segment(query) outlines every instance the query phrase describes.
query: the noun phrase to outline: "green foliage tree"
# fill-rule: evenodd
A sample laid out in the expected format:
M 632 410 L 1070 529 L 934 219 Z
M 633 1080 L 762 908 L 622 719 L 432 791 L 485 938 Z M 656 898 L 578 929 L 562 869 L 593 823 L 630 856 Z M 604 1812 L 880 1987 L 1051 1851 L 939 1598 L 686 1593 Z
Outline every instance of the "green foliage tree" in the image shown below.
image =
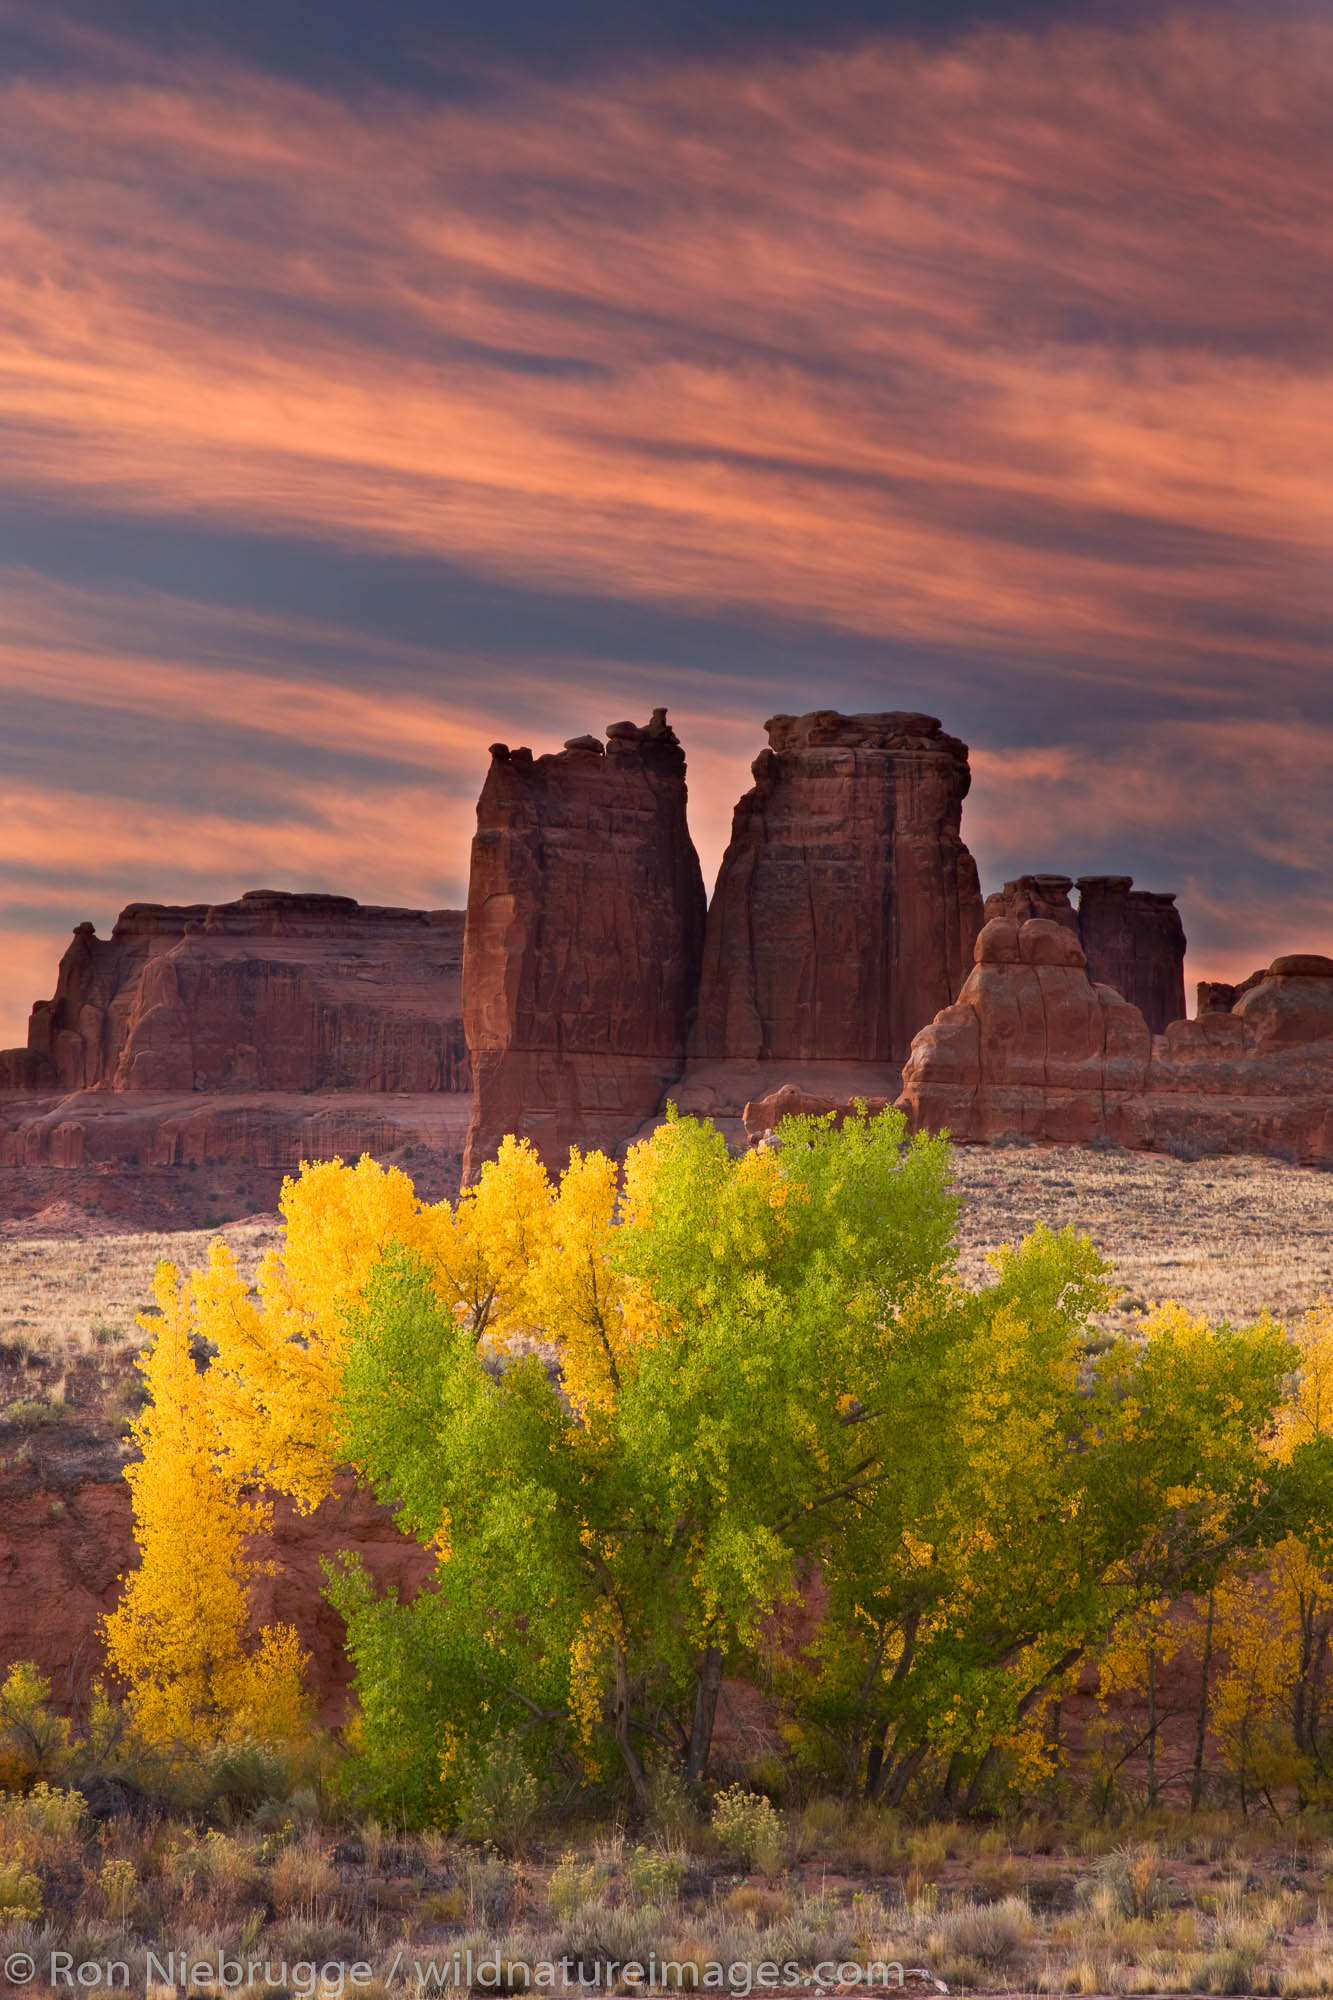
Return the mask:
M 1211 1583 L 1231 1552 L 1275 1532 L 1281 1508 L 1263 1446 L 1293 1355 L 1278 1326 L 1213 1330 L 1174 1309 L 1156 1316 L 1143 1343 L 1094 1341 L 1089 1320 L 1112 1296 L 1106 1268 L 1087 1241 L 1043 1230 L 996 1257 L 996 1283 L 971 1291 L 955 1277 L 947 1151 L 888 1112 L 872 1120 L 788 1120 L 778 1148 L 733 1159 L 714 1128 L 674 1117 L 628 1158 L 619 1211 L 543 1241 L 539 1274 L 524 1283 L 528 1331 L 550 1345 L 505 1361 L 468 1316 L 445 1310 L 426 1263 L 404 1252 L 384 1261 L 348 1322 L 339 1430 L 406 1526 L 439 1554 L 435 1583 L 405 1607 L 346 1562 L 332 1581 L 357 1669 L 365 1762 L 386 1803 L 413 1814 L 456 1814 L 487 1767 L 493 1741 L 575 1781 L 617 1767 L 643 1803 L 653 1762 L 703 1776 L 724 1670 L 767 1679 L 785 1701 L 797 1749 L 880 1800 L 928 1783 L 951 1805 L 975 1805 L 1005 1765 L 1029 1776 L 1042 1771 L 1044 1708 L 1091 1651 L 1147 1606 Z M 814 1641 L 803 1648 L 780 1612 L 801 1595 L 823 1607 Z M 595 1312 L 568 1310 L 587 1269 L 599 1272 Z
M 673 1117 L 628 1159 L 618 1224 L 607 1215 L 598 1251 L 620 1278 L 604 1394 L 576 1401 L 562 1392 L 557 1341 L 550 1367 L 534 1352 L 499 1370 L 466 1321 L 442 1310 L 425 1265 L 404 1255 L 386 1261 L 348 1325 L 339 1428 L 405 1526 L 441 1553 L 435 1584 L 408 1607 L 375 1598 L 363 1573 L 347 1563 L 332 1584 L 356 1664 L 367 1760 L 400 1810 L 454 1811 L 492 1734 L 520 1730 L 534 1760 L 600 1773 L 613 1756 L 642 1801 L 650 1760 L 675 1760 L 692 1779 L 705 1771 L 723 1667 L 755 1664 L 773 1611 L 800 1591 L 852 1501 L 888 1476 L 882 1453 L 862 1421 L 886 1382 L 887 1358 L 902 1329 L 948 1310 L 954 1206 L 943 1143 L 922 1137 L 906 1145 L 903 1120 L 892 1111 L 872 1120 L 790 1122 L 780 1149 L 733 1158 L 713 1127 Z M 587 1260 L 590 1246 L 580 1235 L 571 1255 Z

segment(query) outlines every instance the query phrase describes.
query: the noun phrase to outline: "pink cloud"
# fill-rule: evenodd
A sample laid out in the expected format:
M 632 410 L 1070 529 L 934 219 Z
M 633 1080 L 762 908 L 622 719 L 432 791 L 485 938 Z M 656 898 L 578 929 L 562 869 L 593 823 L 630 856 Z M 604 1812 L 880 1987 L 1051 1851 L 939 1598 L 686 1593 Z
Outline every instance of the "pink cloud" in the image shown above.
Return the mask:
M 1326 114 L 1333 27 L 1313 19 L 1297 31 L 1231 15 L 1180 17 L 1134 34 L 1072 25 L 1040 34 L 994 33 L 932 52 L 884 39 L 806 61 L 659 68 L 588 86 L 516 86 L 480 107 L 350 106 L 240 72 L 161 69 L 152 83 L 13 84 L 1 106 L 13 166 L 0 205 L 0 412 L 12 430 L 7 479 L 30 492 L 228 521 L 285 523 L 355 542 L 441 552 L 497 572 L 697 604 L 779 607 L 888 637 L 1117 655 L 1142 678 L 1190 672 L 1180 622 L 1203 597 L 1218 616 L 1209 647 L 1247 662 L 1274 643 L 1227 635 L 1227 618 L 1279 596 L 1288 614 L 1328 605 L 1321 558 L 1333 537 L 1333 400 L 1310 276 L 1326 261 L 1331 206 Z M 1109 516 L 1134 526 L 1132 555 L 1097 525 Z M 1291 637 L 1278 649 L 1293 664 L 1318 656 Z M 1083 512 L 1092 523 L 1081 541 L 1057 533 Z

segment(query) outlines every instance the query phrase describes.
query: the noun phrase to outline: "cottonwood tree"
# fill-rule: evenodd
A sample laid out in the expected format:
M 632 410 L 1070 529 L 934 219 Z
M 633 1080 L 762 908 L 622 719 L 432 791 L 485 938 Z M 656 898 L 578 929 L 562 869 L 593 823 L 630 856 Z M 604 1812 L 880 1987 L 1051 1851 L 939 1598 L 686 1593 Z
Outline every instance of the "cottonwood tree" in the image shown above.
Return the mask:
M 905 1139 L 903 1119 L 891 1112 L 871 1121 L 792 1121 L 779 1148 L 733 1158 L 714 1127 L 672 1117 L 628 1157 L 618 1212 L 609 1162 L 574 1157 L 554 1204 L 563 1219 L 532 1264 L 521 1318 L 551 1344 L 499 1368 L 464 1317 L 444 1312 L 427 1261 L 405 1255 L 386 1262 L 349 1327 L 340 1425 L 352 1452 L 408 1527 L 441 1554 L 435 1583 L 409 1606 L 375 1598 L 363 1573 L 346 1566 L 332 1592 L 347 1619 L 370 1758 L 418 1809 L 446 1804 L 496 1734 L 520 1731 L 541 1763 L 557 1754 L 599 1773 L 613 1757 L 641 1800 L 651 1760 L 674 1759 L 690 1778 L 705 1772 L 724 1667 L 754 1664 L 771 1614 L 813 1574 L 846 1507 L 887 1477 L 868 1424 L 899 1324 L 943 1296 L 955 1213 L 941 1141 Z

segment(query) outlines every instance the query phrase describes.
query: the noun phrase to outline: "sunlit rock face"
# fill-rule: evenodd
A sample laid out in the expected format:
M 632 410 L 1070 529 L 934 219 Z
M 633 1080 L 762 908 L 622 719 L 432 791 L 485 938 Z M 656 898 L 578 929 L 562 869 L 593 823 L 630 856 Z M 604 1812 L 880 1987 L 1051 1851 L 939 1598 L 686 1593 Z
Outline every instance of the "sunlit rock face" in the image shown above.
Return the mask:
M 1161 1150 L 1267 1153 L 1311 1164 L 1333 1164 L 1333 960 L 1313 955 L 1279 957 L 1229 1012 L 1209 1011 L 1153 1037 L 1141 1012 L 1110 987 L 1090 980 L 1083 948 L 1066 926 L 1048 919 L 998 917 L 987 923 L 976 944 L 976 963 L 955 1004 L 942 1010 L 914 1041 L 898 1103 L 915 1129 L 948 1130 L 958 1141 L 982 1142 L 1019 1136 L 1065 1144 L 1108 1143 Z
M 616 1150 L 659 1108 L 668 1085 L 680 1075 L 697 992 L 705 919 L 705 894 L 698 859 L 687 827 L 685 756 L 661 709 L 644 725 L 613 723 L 604 738 L 574 737 L 560 753 L 543 756 L 497 744 L 481 795 L 472 857 L 464 955 L 464 1012 L 476 1086 L 463 1173 L 471 1179 L 510 1131 L 530 1137 L 550 1166 L 563 1165 L 570 1144 Z
M 966 747 L 931 717 L 905 713 L 845 715 L 820 710 L 800 717 L 776 716 L 766 724 L 770 745 L 753 764 L 755 786 L 740 799 L 709 916 L 699 1010 L 691 1052 L 701 1060 L 736 1062 L 902 1062 L 915 1032 L 952 1000 L 967 971 L 982 909 L 976 866 L 960 834 L 961 807 L 971 782 Z

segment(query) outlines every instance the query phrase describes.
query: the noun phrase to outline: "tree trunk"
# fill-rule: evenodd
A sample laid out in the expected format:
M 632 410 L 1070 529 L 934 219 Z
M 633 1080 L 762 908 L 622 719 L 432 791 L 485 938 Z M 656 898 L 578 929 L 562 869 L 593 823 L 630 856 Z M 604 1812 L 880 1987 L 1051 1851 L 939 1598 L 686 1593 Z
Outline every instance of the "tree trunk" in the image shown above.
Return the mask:
M 1149 1645 L 1147 1659 L 1148 1725 L 1147 1758 L 1147 1802 L 1150 1810 L 1157 1805 L 1157 1743 L 1159 1724 L 1157 1697 L 1157 1663 L 1155 1647 Z
M 615 1733 L 634 1793 L 636 1805 L 641 1812 L 647 1812 L 649 1803 L 647 1785 L 643 1768 L 630 1739 L 630 1725 L 627 1669 L 623 1647 L 617 1642 L 615 1648 Z
M 1201 1667 L 1200 1699 L 1197 1714 L 1193 1763 L 1190 1794 L 1190 1812 L 1198 1811 L 1202 1799 L 1205 1746 L 1209 1707 L 1209 1675 L 1212 1654 L 1215 1607 L 1215 1592 L 1210 1590 L 1207 1607 Z
M 894 1807 L 900 1805 L 908 1787 L 919 1771 L 928 1753 L 928 1745 L 919 1745 L 909 1750 L 897 1761 L 896 1766 L 884 1768 L 891 1771 L 886 1782 L 884 1769 L 880 1775 L 880 1795 L 885 1803 Z
M 704 1652 L 698 1675 L 694 1713 L 686 1760 L 686 1778 L 691 1785 L 701 1782 L 706 1773 L 715 1721 L 722 1672 L 723 1658 L 720 1647 L 710 1645 Z

